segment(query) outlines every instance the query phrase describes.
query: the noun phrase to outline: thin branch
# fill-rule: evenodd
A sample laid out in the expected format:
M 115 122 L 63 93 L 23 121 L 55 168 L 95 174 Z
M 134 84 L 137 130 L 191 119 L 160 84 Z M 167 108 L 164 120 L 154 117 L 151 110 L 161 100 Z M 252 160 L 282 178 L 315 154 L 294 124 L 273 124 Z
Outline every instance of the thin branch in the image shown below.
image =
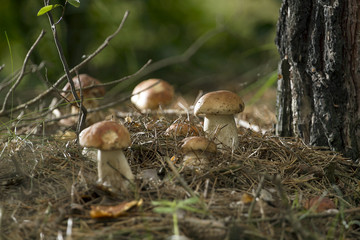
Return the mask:
M 219 33 L 223 31 L 223 28 L 219 27 L 211 30 L 206 33 L 198 38 L 194 43 L 190 45 L 188 49 L 183 53 L 181 55 L 169 57 L 155 62 L 148 67 L 139 77 L 143 76 L 150 73 L 168 66 L 188 61 L 207 41 Z
M 140 74 L 136 76 L 135 80 L 140 78 L 148 74 L 153 72 L 171 65 L 177 64 L 188 61 L 207 41 L 219 33 L 225 30 L 221 27 L 217 27 L 217 28 L 211 30 L 207 32 L 203 35 L 201 36 L 185 50 L 185 52 L 180 55 L 174 56 L 169 57 L 158 61 L 153 63 L 149 66 Z
M 106 47 L 107 47 L 109 43 L 120 31 L 122 29 L 125 22 L 129 14 L 129 11 L 126 11 L 120 24 L 114 33 L 107 37 L 104 41 L 96 50 L 80 63 L 74 67 L 70 70 L 70 73 L 73 73 L 81 68 L 90 61 L 97 55 Z M 28 107 L 29 106 L 34 104 L 38 101 L 46 96 L 55 89 L 61 83 L 65 80 L 66 76 L 65 74 L 61 77 L 48 89 L 34 98 L 30 100 L 25 103 L 19 105 L 12 109 L 0 113 L 0 117 L 1 116 L 8 114 L 12 111 L 13 112 L 21 110 Z
M 9 76 L 2 80 L 2 83 L 0 83 L 0 92 L 7 87 L 16 79 L 17 79 L 21 71 L 21 69 L 18 70 Z M 37 72 L 43 68 L 44 67 L 44 63 L 42 62 L 38 65 L 31 63 L 31 64 L 28 62 L 27 66 L 24 73 L 24 76 L 30 73 Z
M 160 69 L 165 67 L 183 62 L 185 62 L 193 56 L 206 42 L 217 34 L 223 31 L 223 28 L 219 27 L 221 28 L 216 28 L 208 32 L 201 36 L 192 44 L 189 47 L 185 52 L 180 55 L 167 58 L 160 60 L 149 65 L 151 61 L 150 59 L 143 67 L 142 67 L 141 72 L 142 73 L 136 74 L 137 79 L 143 76 Z M 106 86 L 116 84 L 133 77 L 133 75 L 131 75 L 124 78 L 101 84 L 98 84 L 86 87 L 84 90 L 90 88 L 102 86 Z M 145 71 L 142 71 L 142 70 L 142 69 L 146 67 Z M 112 106 L 116 104 L 116 103 L 112 105 Z
M 12 83 L 14 79 L 17 79 L 19 75 L 21 70 L 17 70 L 14 74 L 11 74 L 11 76 L 5 78 L 1 84 L 0 85 L 0 92 L 5 88 L 9 86 Z
M 7 102 L 11 94 L 13 94 L 14 91 L 21 81 L 24 75 L 27 63 L 32 52 L 39 42 L 44 35 L 45 33 L 43 29 L 34 43 L 29 50 L 25 57 L 24 62 L 19 75 L 17 79 L 10 89 L 7 93 L 4 100 L 2 108 L 0 111 L 0 116 L 3 112 L 4 113 Z
M 145 91 L 159 83 L 160 82 L 155 82 L 155 83 L 146 88 L 141 91 L 128 96 L 122 98 L 108 104 L 102 105 L 103 106 L 97 108 L 87 109 L 88 114 L 89 113 L 96 112 L 110 107 L 120 103 L 128 100 L 133 96 Z M 68 101 L 66 98 L 62 97 L 63 98 L 53 106 L 45 111 L 45 112 L 41 114 L 36 116 L 37 117 L 22 118 L 21 121 L 31 121 L 39 119 L 46 116 L 47 115 L 60 106 L 64 101 Z M 75 116 L 78 116 L 78 113 L 73 113 L 75 114 L 70 114 L 64 115 L 60 117 L 49 119 L 47 119 L 43 121 L 42 122 L 46 123 L 60 120 Z M 142 71 L 150 64 L 151 60 L 149 60 L 143 67 L 133 74 L 125 77 L 115 81 L 120 82 L 133 77 L 140 73 Z M 56 89 L 54 90 L 58 91 L 59 95 L 62 96 L 59 91 Z M 18 125 L 18 127 L 22 127 L 23 125 Z M 25 124 L 24 124 L 25 127 L 27 125 Z M 87 88 L 83 88 L 81 89 L 85 89 Z M 98 85 L 93 85 L 96 86 Z
M 137 75 L 141 72 L 151 64 L 152 60 L 150 59 L 135 73 L 124 77 L 120 79 L 114 80 L 109 82 L 98 84 L 93 84 L 89 86 L 85 87 L 82 88 L 82 90 L 104 86 L 107 86 L 117 84 L 125 81 L 136 76 Z M 63 91 L 65 90 L 58 90 L 58 92 L 66 93 L 70 92 L 69 90 Z
M 94 112 L 109 108 L 110 107 L 114 106 L 122 102 L 124 102 L 130 99 L 131 99 L 131 97 L 139 94 L 153 87 L 159 83 L 161 81 L 158 81 L 154 83 L 146 88 L 145 88 L 140 91 L 135 93 L 121 98 L 112 102 L 105 104 L 104 104 L 100 107 L 89 109 L 88 113 L 93 112 Z
M 53 34 L 54 41 L 61 61 L 63 66 L 66 77 L 71 89 L 72 94 L 80 110 L 79 113 L 80 115 L 78 119 L 77 132 L 78 134 L 84 127 L 85 129 L 85 124 L 87 112 L 87 110 L 80 99 L 76 91 L 74 83 L 71 77 L 69 67 L 65 58 L 62 47 L 57 35 L 56 26 L 54 23 L 51 12 L 47 12 L 47 14 Z

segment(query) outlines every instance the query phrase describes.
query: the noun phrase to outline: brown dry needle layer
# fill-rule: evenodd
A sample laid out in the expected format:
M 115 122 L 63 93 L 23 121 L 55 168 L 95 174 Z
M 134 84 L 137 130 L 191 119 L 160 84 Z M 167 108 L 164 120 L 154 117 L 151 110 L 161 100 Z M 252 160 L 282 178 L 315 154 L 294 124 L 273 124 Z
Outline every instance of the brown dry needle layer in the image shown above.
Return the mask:
M 191 239 L 324 239 L 329 236 L 335 239 L 359 239 L 358 225 L 349 223 L 358 218 L 360 197 L 358 165 L 348 161 L 338 154 L 325 149 L 309 147 L 297 139 L 281 139 L 268 134 L 264 135 L 240 128 L 239 147 L 233 151 L 226 148 L 208 156 L 208 164 L 200 174 L 182 167 L 183 154 L 180 150 L 182 137 L 174 138 L 166 137 L 164 133 L 176 117 L 161 115 L 133 116 L 123 120 L 131 135 L 132 145 L 125 153 L 136 179 L 133 190 L 123 194 L 95 186 L 97 177 L 96 162 L 83 156 L 79 147 L 73 141 L 61 141 L 51 138 L 9 136 L 0 146 L 0 239 L 56 239 L 70 237 L 75 239 L 163 239 L 173 235 L 172 215 L 153 212 L 152 201 L 166 200 L 179 203 L 193 196 L 198 196 L 199 201 L 190 206 L 200 211 L 190 210 L 181 210 L 177 211 L 181 233 Z M 115 205 L 124 201 L 129 201 L 143 199 L 143 205 L 118 218 L 97 220 L 90 217 L 91 206 L 104 205 Z M 337 209 L 318 214 L 305 209 L 303 203 L 315 196 L 326 196 L 334 201 Z M 190 121 L 199 124 L 198 119 L 190 116 Z M 169 161 L 175 166 L 174 171 L 169 166 Z

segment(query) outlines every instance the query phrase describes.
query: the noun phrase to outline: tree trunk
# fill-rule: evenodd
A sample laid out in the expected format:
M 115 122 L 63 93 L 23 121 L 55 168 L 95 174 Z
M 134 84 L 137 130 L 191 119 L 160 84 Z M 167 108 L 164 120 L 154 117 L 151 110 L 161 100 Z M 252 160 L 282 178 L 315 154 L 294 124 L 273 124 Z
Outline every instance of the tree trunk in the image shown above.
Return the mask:
M 360 6 L 359 0 L 283 0 L 278 25 L 276 43 L 282 60 L 279 66 L 279 73 L 277 103 L 277 121 L 276 131 L 279 136 L 298 136 L 303 139 L 305 143 L 318 146 L 327 146 L 332 150 L 341 152 L 346 156 L 354 160 L 359 159 L 360 143 Z

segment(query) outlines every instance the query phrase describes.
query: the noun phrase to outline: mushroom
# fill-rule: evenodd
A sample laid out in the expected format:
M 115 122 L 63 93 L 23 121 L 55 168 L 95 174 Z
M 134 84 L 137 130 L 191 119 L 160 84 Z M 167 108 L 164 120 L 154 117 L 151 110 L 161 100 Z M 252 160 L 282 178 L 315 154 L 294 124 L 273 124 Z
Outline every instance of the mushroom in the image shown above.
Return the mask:
M 129 147 L 131 144 L 130 135 L 127 129 L 121 124 L 111 121 L 102 121 L 92 125 L 81 132 L 79 136 L 80 145 L 84 147 L 90 147 L 98 149 L 98 182 L 103 185 L 108 187 L 112 187 L 115 189 L 125 190 L 128 186 L 129 182 L 133 182 L 134 176 L 122 149 Z
M 132 93 L 131 101 L 138 109 L 143 110 L 155 110 L 159 108 L 159 106 L 164 106 L 168 105 L 172 102 L 174 95 L 174 88 L 170 84 L 163 80 L 159 79 L 148 79 L 138 84 L 134 89 Z
M 77 95 L 78 95 L 80 99 L 80 88 L 87 88 L 82 90 L 83 102 L 84 107 L 88 109 L 93 108 L 100 106 L 97 99 L 105 95 L 105 90 L 103 86 L 91 87 L 102 83 L 94 78 L 86 74 L 79 74 L 79 76 L 75 76 L 72 80 L 73 80 Z M 71 89 L 69 82 L 64 86 L 62 96 L 68 100 L 71 104 L 71 113 L 74 114 L 79 113 L 79 109 L 76 103 L 74 103 L 75 99 L 71 92 L 69 92 Z M 98 113 L 90 113 L 87 117 L 87 124 L 89 125 L 96 122 L 100 121 L 101 117 Z M 67 126 L 71 126 L 75 124 L 77 120 L 77 117 L 71 117 L 67 119 L 63 119 L 59 122 L 63 125 Z
M 184 155 L 183 163 L 184 161 L 184 166 L 188 167 L 193 168 L 198 171 L 201 171 L 209 162 L 206 153 L 215 153 L 217 150 L 216 144 L 208 139 L 204 137 L 196 136 L 192 136 L 194 137 L 188 137 L 183 140 L 183 143 L 181 147 L 182 152 L 186 155 Z
M 204 115 L 204 131 L 211 137 L 216 136 L 217 141 L 226 146 L 231 147 L 238 147 L 238 137 L 236 124 L 234 118 L 234 114 L 244 111 L 244 104 L 241 98 L 236 94 L 232 92 L 224 90 L 219 91 L 211 92 L 204 95 L 198 100 L 194 108 L 194 114 L 198 116 L 199 115 Z
M 197 136 L 199 135 L 199 129 L 196 127 L 188 123 L 173 123 L 167 128 L 164 134 L 166 136 L 174 138 L 178 137 Z

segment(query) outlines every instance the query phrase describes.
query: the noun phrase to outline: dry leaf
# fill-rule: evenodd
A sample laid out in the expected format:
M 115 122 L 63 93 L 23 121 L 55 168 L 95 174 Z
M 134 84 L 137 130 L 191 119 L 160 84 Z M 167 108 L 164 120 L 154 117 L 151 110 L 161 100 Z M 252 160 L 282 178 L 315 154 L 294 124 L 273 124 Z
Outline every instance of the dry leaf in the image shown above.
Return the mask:
M 60 131 L 59 131 L 55 137 L 60 140 L 69 141 L 76 139 L 77 137 L 76 133 L 72 131 L 65 131 L 64 133 Z
M 124 215 L 131 209 L 135 207 L 138 207 L 142 205 L 143 201 L 142 199 L 138 200 L 134 200 L 129 202 L 123 202 L 117 205 L 111 206 L 91 206 L 90 216 L 93 218 L 105 218 L 103 217 L 115 218 Z
M 173 155 L 170 159 L 173 163 L 177 162 L 177 160 L 176 155 Z
M 241 197 L 241 202 L 245 204 L 249 204 L 253 201 L 254 197 L 252 195 L 245 193 L 243 193 Z

